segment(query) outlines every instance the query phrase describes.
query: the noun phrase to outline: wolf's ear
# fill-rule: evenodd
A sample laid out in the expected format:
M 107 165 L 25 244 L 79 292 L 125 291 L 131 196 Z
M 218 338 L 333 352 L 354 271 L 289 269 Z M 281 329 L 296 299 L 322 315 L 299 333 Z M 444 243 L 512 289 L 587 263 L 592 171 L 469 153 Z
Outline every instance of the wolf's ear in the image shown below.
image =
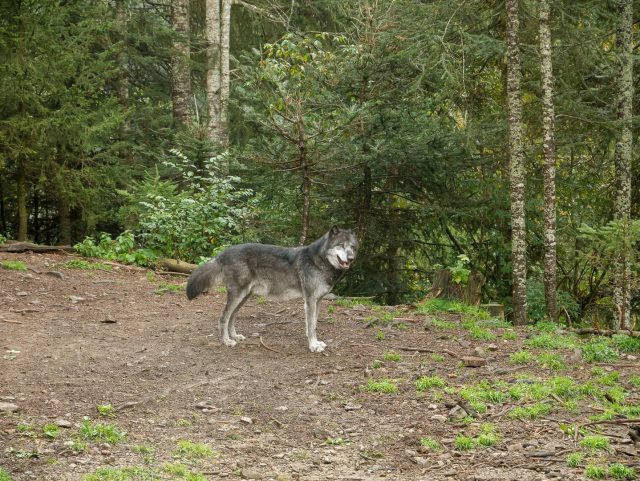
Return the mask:
M 336 236 L 339 232 L 339 228 L 335 225 L 333 226 L 332 226 L 329 232 L 330 237 L 332 237 Z

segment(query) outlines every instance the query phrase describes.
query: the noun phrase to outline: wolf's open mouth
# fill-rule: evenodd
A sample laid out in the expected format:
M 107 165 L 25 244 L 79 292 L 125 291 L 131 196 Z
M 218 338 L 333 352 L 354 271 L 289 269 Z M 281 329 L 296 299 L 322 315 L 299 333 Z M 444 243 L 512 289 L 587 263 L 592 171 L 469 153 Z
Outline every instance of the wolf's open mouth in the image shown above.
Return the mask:
M 348 261 L 344 261 L 340 259 L 338 259 L 339 261 L 340 267 L 345 268 L 345 269 L 349 268 L 350 264 L 350 262 Z

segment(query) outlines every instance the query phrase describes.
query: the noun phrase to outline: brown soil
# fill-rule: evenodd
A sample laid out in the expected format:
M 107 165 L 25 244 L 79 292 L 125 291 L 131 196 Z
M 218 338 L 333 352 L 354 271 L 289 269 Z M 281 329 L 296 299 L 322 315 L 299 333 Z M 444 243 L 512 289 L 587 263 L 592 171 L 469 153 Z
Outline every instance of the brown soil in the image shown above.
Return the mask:
M 78 480 L 102 466 L 146 465 L 136 446 L 145 445 L 155 450 L 146 460 L 148 466 L 158 469 L 172 461 L 178 439 L 208 444 L 218 455 L 193 466 L 208 479 L 229 478 L 327 480 L 512 480 L 581 479 L 582 468 L 567 468 L 564 455 L 576 449 L 575 441 L 562 434 L 558 422 L 572 422 L 565 411 L 531 423 L 506 418 L 507 404 L 497 406 L 470 424 L 432 419 L 434 415 L 447 416 L 458 397 L 446 393 L 443 399 L 416 392 L 413 382 L 420 375 L 439 375 L 453 387 L 489 379 L 512 383 L 523 372 L 552 376 L 508 363 L 509 353 L 520 349 L 526 331 L 520 331 L 517 340 L 504 341 L 498 328 L 497 351 L 486 351 L 487 365 L 478 368 L 462 367 L 454 356 L 474 355 L 474 348 L 491 343 L 472 340 L 465 330 L 424 329 L 425 317 L 406 307 L 396 309 L 394 316 L 404 318 L 393 325 L 366 327 L 374 313 L 370 307 L 345 308 L 323 300 L 318 336 L 330 346 L 324 354 L 312 354 L 306 349 L 302 302 L 283 303 L 252 299 L 240 310 L 237 325 L 248 339 L 234 348 L 223 347 L 214 330 L 225 296 L 218 292 L 189 302 L 181 291 L 166 290 L 166 283 L 183 284 L 185 277 L 148 274 L 144 269 L 114 265 L 110 271 L 70 269 L 61 265 L 73 256 L 4 253 L 0 260 L 24 260 L 29 271 L 0 270 L 0 395 L 0 401 L 16 404 L 20 411 L 0 415 L 0 465 L 16 480 Z M 115 445 L 88 441 L 86 450 L 76 454 L 69 446 L 84 418 L 115 425 L 128 433 L 123 441 Z M 494 422 L 503 440 L 493 448 L 459 452 L 453 447 L 456 434 L 476 434 L 482 422 Z M 625 426 L 603 426 L 621 446 L 609 457 L 629 464 L 633 444 L 625 440 Z M 399 394 L 368 393 L 363 389 L 369 377 L 399 379 Z M 59 420 L 71 422 L 56 440 L 46 440 L 41 426 Z M 421 448 L 419 439 L 427 435 L 444 445 L 438 452 Z M 95 406 L 109 403 L 116 409 L 113 417 L 101 417 Z M 564 375 L 579 377 L 589 372 L 577 361 Z M 445 361 L 433 359 L 432 354 L 400 350 L 407 347 L 425 348 L 441 354 Z M 387 350 L 403 354 L 400 362 L 382 361 Z M 35 436 L 20 431 L 23 424 L 34 426 Z M 377 331 L 384 331 L 384 340 L 376 340 Z M 380 368 L 372 367 L 373 360 L 382 360 Z M 550 450 L 552 455 L 531 456 Z

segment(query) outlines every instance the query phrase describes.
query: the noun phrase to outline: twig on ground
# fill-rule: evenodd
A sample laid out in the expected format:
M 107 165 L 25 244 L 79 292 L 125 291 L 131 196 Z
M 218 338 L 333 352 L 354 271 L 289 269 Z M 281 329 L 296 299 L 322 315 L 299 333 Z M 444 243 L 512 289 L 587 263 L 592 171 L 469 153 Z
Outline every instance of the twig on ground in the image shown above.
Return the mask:
M 275 353 L 282 354 L 281 352 L 266 345 L 263 340 L 262 336 L 260 336 L 259 339 L 261 346 L 268 350 L 273 352 Z

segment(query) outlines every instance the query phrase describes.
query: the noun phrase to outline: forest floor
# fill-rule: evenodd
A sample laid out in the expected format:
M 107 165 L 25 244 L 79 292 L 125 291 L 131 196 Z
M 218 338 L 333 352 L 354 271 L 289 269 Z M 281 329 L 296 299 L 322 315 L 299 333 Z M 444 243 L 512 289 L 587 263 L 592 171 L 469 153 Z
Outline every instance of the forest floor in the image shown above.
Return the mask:
M 407 306 L 382 307 L 341 300 L 322 301 L 318 336 L 330 346 L 323 354 L 309 353 L 306 344 L 302 303 L 252 299 L 238 312 L 238 330 L 248 338 L 233 349 L 223 346 L 214 331 L 226 296 L 221 291 L 188 302 L 183 293 L 185 277 L 162 275 L 139 268 L 49 254 L 0 254 L 0 355 L 0 480 L 209 480 L 224 479 L 325 480 L 515 480 L 588 479 L 602 469 L 609 479 L 630 479 L 639 462 L 639 433 L 629 419 L 640 416 L 640 375 L 635 355 L 621 354 L 605 362 L 586 362 L 582 355 L 583 340 L 560 331 L 549 334 L 532 328 L 512 328 L 503 322 L 451 312 L 429 313 Z M 466 367 L 460 358 L 469 355 L 487 360 L 481 367 Z M 594 414 L 614 422 L 585 425 Z M 607 341 L 599 341 L 588 349 L 604 349 Z

